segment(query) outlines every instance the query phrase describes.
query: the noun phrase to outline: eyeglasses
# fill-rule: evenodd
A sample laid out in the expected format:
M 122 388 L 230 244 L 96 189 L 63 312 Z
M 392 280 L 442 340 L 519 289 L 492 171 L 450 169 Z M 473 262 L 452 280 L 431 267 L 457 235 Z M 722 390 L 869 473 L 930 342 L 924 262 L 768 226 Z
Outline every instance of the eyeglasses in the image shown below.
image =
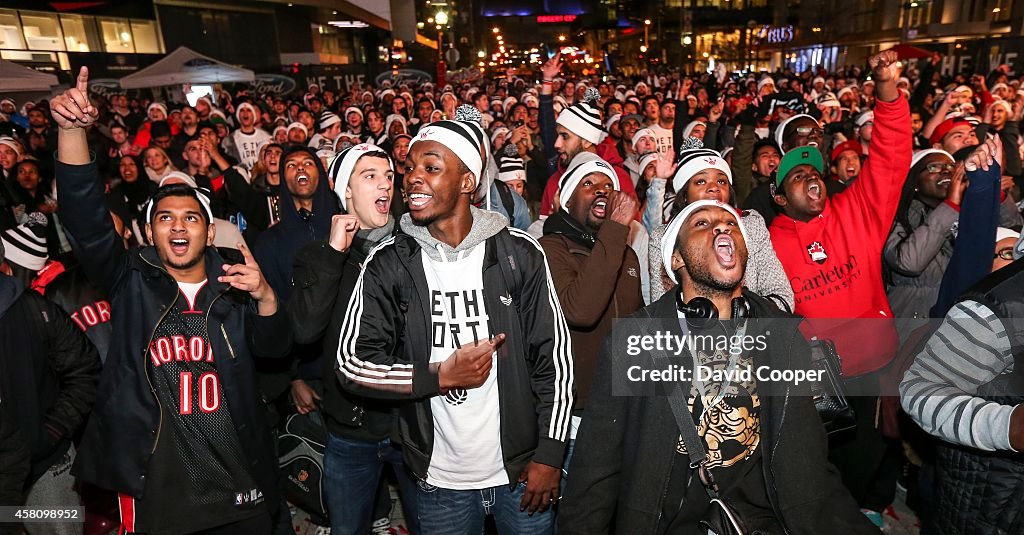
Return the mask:
M 796 133 L 801 136 L 809 136 L 813 134 L 817 136 L 823 136 L 824 130 L 820 128 L 808 127 L 797 127 L 795 130 Z
M 946 171 L 950 172 L 955 168 L 954 164 L 948 163 L 943 164 L 941 163 L 931 163 L 926 166 L 927 172 L 934 174 Z
M 1003 248 L 997 251 L 994 255 L 994 259 L 997 258 L 1008 261 L 1014 261 L 1013 252 L 1013 248 L 1008 246 L 1007 248 Z

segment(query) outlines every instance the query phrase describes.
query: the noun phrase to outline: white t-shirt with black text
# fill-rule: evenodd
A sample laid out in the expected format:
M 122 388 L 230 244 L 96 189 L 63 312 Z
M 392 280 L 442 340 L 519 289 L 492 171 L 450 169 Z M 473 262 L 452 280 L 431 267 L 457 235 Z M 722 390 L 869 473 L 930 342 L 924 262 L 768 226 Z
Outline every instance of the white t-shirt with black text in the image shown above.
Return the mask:
M 258 148 L 262 143 L 271 139 L 270 134 L 258 128 L 251 134 L 246 134 L 239 130 L 232 133 L 232 138 L 239 162 L 243 166 L 247 169 L 252 169 L 258 159 Z
M 457 490 L 480 489 L 509 484 L 501 448 L 497 353 L 492 355 L 493 366 L 487 379 L 481 387 L 470 389 L 453 389 L 446 394 L 434 397 L 430 400 L 434 427 L 434 443 L 426 479 L 427 483 L 442 488 Z M 480 243 L 476 247 L 461 253 L 459 259 L 451 262 L 435 261 L 426 254 L 421 255 L 429 290 L 429 310 L 431 318 L 430 362 L 440 362 L 449 358 L 457 348 L 490 338 L 489 319 L 485 304 L 482 272 L 486 243 Z
M 657 124 L 647 127 L 654 132 L 656 141 L 656 149 L 659 154 L 672 154 L 673 150 L 673 131 L 669 129 L 664 128 Z

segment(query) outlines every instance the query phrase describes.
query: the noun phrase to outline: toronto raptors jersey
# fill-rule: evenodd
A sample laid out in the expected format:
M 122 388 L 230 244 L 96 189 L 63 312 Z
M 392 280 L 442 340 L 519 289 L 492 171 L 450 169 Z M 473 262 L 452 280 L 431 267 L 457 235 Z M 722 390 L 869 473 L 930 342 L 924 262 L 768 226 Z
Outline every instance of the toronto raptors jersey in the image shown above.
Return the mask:
M 231 353 L 230 343 L 222 332 L 207 333 L 207 308 L 216 295 L 203 285 L 183 285 L 175 303 L 155 330 L 147 356 L 147 372 L 161 409 L 161 419 L 155 451 L 150 463 L 143 497 L 128 506 L 134 516 L 134 531 L 149 533 L 178 533 L 193 532 L 248 518 L 263 513 L 263 496 L 246 467 L 247 462 L 233 424 L 218 372 L 218 365 L 228 366 L 233 355 L 215 354 L 209 336 L 224 336 Z M 121 510 L 124 526 L 131 527 L 125 522 L 126 506 L 122 498 Z

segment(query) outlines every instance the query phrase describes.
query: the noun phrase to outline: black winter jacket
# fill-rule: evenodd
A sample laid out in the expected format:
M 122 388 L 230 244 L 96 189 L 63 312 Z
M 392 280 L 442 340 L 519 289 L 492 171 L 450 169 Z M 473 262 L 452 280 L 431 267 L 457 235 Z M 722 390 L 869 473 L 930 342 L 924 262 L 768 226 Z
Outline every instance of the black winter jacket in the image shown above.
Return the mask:
M 567 441 L 573 394 L 571 342 L 541 246 L 525 232 L 504 228 L 485 240 L 483 267 L 484 298 L 493 333 L 506 333 L 506 340 L 498 350 L 497 377 L 499 394 L 501 447 L 508 479 L 515 482 L 529 460 L 560 468 Z M 384 241 L 372 251 L 364 264 L 341 334 L 339 378 L 346 389 L 362 396 L 389 399 L 413 400 L 399 409 L 399 439 L 403 446 L 405 462 L 415 477 L 425 479 L 434 445 L 434 426 L 429 399 L 440 394 L 438 363 L 429 363 L 431 334 L 429 289 L 422 263 L 422 249 L 417 240 L 400 229 L 397 235 Z
M 84 423 L 93 405 L 101 366 L 97 351 L 84 334 L 57 305 L 32 291 L 26 290 L 16 278 L 0 274 L 0 391 L 5 397 L 4 402 L 13 415 L 31 454 L 31 471 L 28 482 L 35 481 L 67 452 L 72 437 Z
M 128 252 L 115 232 L 103 200 L 102 187 L 94 164 L 75 166 L 57 162 L 58 195 L 62 206 L 61 215 L 74 243 L 75 252 L 91 281 L 108 294 L 113 312 L 113 338 L 100 381 L 100 391 L 72 472 L 79 477 L 98 486 L 140 498 L 146 487 L 146 472 L 162 428 L 162 410 L 157 401 L 147 372 L 146 359 L 154 330 L 181 294 L 174 279 L 166 272 L 153 247 Z M 214 248 L 208 247 L 204 255 L 209 288 L 216 296 L 206 315 L 208 335 L 214 354 L 227 356 L 216 364 L 232 418 L 252 474 L 270 504 L 276 504 L 276 462 L 270 436 L 255 389 L 252 357 L 286 357 L 291 344 L 291 329 L 282 305 L 273 316 L 258 316 L 255 303 L 247 296 L 218 281 L 224 262 Z
M 941 441 L 937 446 L 936 466 L 935 517 L 932 522 L 932 532 L 942 535 L 993 535 L 1016 534 L 1024 532 L 1024 507 L 1020 498 L 1024 487 L 1024 455 L 1010 451 L 982 451 Z M 1021 297 L 1021 289 L 1024 284 L 1024 261 L 1018 261 L 985 278 L 967 291 L 959 300 L 979 302 L 997 315 L 1008 336 L 1013 363 L 1011 372 L 1003 373 L 979 388 L 976 397 L 1005 406 L 1018 406 L 1024 402 L 1024 331 L 1020 319 L 1024 314 L 1024 301 Z M 975 348 L 957 347 L 967 358 Z
M 9 400 L 5 398 L 5 392 L 0 389 L 0 505 L 7 506 L 19 506 L 24 504 L 24 490 L 30 468 L 30 453 L 21 432 Z M 17 535 L 21 533 L 21 524 L 0 523 L 0 535 Z
M 111 312 L 108 298 L 91 283 L 81 266 L 72 264 L 45 286 L 44 293 L 47 299 L 51 300 L 67 313 L 78 327 L 85 332 L 99 353 L 101 361 L 104 362 L 111 342 L 112 325 L 110 321 Z M 53 263 L 51 265 L 59 266 L 61 264 Z
M 611 336 L 603 348 L 598 371 L 576 442 L 569 476 L 559 508 L 558 529 L 560 534 L 656 534 L 659 526 L 674 464 L 680 458 L 675 452 L 679 430 L 666 396 L 613 396 L 613 375 L 621 370 L 612 361 L 626 359 L 645 368 L 655 368 L 651 352 L 633 358 L 620 351 L 612 352 Z M 859 510 L 855 502 L 842 485 L 836 469 L 828 463 L 826 436 L 810 396 L 795 389 L 761 396 L 760 439 L 767 494 L 776 515 L 788 533 L 814 535 L 831 533 L 870 535 L 879 533 Z M 747 336 L 771 331 L 767 350 L 753 352 L 754 366 L 769 366 L 773 369 L 809 369 L 809 347 L 797 329 L 796 317 L 780 311 L 773 304 L 750 292 L 743 291 L 758 320 Z M 668 332 L 682 336 L 675 305 L 676 291 L 671 291 L 632 317 L 654 332 Z M 685 393 L 691 389 L 688 382 L 681 385 Z
M 325 241 L 310 242 L 300 250 L 295 258 L 293 291 L 288 304 L 288 312 L 297 344 L 323 343 L 323 410 L 328 429 L 331 433 L 349 438 L 361 437 L 373 440 L 382 440 L 385 436 L 369 437 L 372 433 L 362 428 L 367 411 L 382 418 L 393 419 L 393 403 L 384 400 L 368 399 L 342 389 L 337 377 L 339 335 L 348 305 L 367 254 L 374 244 L 357 236 L 347 252 L 338 252 Z

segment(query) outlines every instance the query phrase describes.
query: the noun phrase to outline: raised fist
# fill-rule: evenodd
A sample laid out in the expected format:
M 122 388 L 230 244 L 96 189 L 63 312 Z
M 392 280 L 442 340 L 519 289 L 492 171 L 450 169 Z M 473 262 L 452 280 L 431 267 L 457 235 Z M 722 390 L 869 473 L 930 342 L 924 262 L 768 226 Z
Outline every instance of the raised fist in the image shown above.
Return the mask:
M 872 77 L 877 82 L 883 82 L 894 81 L 899 78 L 903 65 L 899 62 L 897 53 L 891 50 L 887 50 L 870 57 L 868 62 L 873 72 Z

